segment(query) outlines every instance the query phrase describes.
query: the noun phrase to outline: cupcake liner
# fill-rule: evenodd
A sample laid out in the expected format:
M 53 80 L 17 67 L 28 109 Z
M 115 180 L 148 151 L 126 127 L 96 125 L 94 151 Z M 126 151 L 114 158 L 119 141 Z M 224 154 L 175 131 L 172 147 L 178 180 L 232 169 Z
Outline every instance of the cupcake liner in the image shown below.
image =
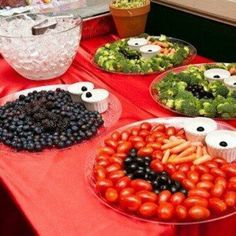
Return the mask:
M 227 148 L 229 149 L 225 148 L 224 149 L 220 148 L 216 148 L 209 145 L 208 146 L 208 152 L 211 156 L 215 157 L 219 157 L 223 158 L 228 162 L 232 162 L 236 160 L 236 148 Z
M 70 94 L 71 97 L 73 102 L 78 103 L 82 102 L 81 97 L 82 93 L 80 94 L 76 94 L 78 95 L 72 94 Z
M 186 137 L 188 141 L 197 141 L 204 142 L 205 140 L 206 134 L 194 134 L 190 132 L 186 131 L 185 130 Z
M 86 109 L 88 109 L 90 111 L 99 111 L 97 112 L 101 113 L 105 112 L 108 108 L 108 99 L 108 98 L 101 101 L 92 103 L 84 102 Z

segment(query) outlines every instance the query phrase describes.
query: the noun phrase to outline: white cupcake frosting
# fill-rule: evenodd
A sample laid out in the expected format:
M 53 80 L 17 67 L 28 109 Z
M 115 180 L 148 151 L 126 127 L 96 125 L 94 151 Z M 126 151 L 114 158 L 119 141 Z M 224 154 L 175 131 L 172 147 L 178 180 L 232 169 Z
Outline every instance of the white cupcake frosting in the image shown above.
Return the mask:
M 207 145 L 211 146 L 211 147 L 219 149 L 229 149 L 236 148 L 236 133 L 235 131 L 223 130 L 217 130 L 210 133 L 206 136 L 206 141 Z
M 128 46 L 132 49 L 140 50 L 139 49 L 140 47 L 146 45 L 148 42 L 148 40 L 144 38 L 130 38 L 127 42 Z
M 94 84 L 90 82 L 79 82 L 72 84 L 69 86 L 68 87 L 69 94 L 70 93 L 74 95 L 81 95 L 85 92 L 92 90 L 94 88 Z
M 232 76 L 231 76 L 225 79 L 224 80 L 224 84 L 228 87 L 234 89 L 236 89 L 236 75 Z
M 217 68 L 211 68 L 213 69 L 206 70 L 204 73 L 205 78 L 209 80 L 218 80 L 222 81 L 230 76 L 230 72 L 228 70 Z
M 103 89 L 94 89 L 88 92 L 83 93 L 81 97 L 82 101 L 89 103 L 99 102 L 104 100 L 108 98 L 109 94 L 109 92 L 107 90 Z

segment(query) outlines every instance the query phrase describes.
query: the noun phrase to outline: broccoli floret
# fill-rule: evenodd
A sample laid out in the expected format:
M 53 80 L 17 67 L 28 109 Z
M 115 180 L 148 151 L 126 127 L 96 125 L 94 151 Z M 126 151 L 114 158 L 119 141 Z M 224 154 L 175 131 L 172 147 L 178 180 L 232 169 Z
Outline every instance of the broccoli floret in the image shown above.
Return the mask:
M 166 99 L 165 105 L 170 108 L 173 108 L 175 103 L 175 100 L 173 99 L 168 99 L 167 101 Z
M 205 64 L 204 66 L 205 70 L 217 68 L 223 69 L 227 69 L 227 66 L 222 63 L 215 63 L 213 64 Z
M 161 100 L 165 100 L 167 99 L 174 98 L 175 96 L 178 92 L 178 90 L 177 89 L 173 87 L 174 88 L 169 88 L 165 90 L 163 90 L 161 91 L 159 96 Z
M 226 103 L 220 104 L 218 105 L 217 108 L 218 113 L 223 114 L 223 113 L 227 113 L 233 116 L 235 113 L 236 115 L 236 104 L 230 103 L 228 102 L 224 102 Z
M 234 90 L 233 90 L 229 92 L 228 97 L 232 97 L 232 98 L 236 99 L 236 91 Z
M 187 57 L 188 53 L 184 48 L 180 48 L 175 52 L 177 53 L 174 53 L 172 57 L 171 56 L 172 62 L 175 66 L 176 65 L 181 64 L 186 57 Z
M 215 117 L 217 112 L 216 105 L 217 104 L 208 101 L 207 102 L 203 102 L 203 108 L 199 110 L 199 114 L 203 116 L 210 117 Z
M 187 84 L 186 82 L 180 81 L 181 82 L 177 82 L 176 87 L 179 91 L 182 91 L 186 89 L 188 85 Z
M 229 89 L 220 81 L 214 81 L 209 84 L 209 88 L 212 92 L 214 96 L 221 95 L 219 96 L 227 97 L 227 96 L 229 93 Z

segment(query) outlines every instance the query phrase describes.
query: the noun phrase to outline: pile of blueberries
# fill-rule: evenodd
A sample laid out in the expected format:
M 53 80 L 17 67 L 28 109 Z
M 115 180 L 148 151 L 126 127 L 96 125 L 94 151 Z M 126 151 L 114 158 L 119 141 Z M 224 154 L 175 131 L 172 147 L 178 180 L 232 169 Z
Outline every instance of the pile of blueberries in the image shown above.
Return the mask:
M 187 190 L 181 186 L 180 182 L 179 182 L 172 179 L 167 172 L 163 171 L 163 172 L 158 173 L 154 171 L 150 168 L 150 164 L 152 160 L 152 158 L 147 156 L 145 157 L 141 157 L 137 155 L 137 150 L 133 147 L 129 152 L 127 156 L 124 161 L 124 169 L 127 175 L 128 176 L 132 179 L 143 179 L 147 181 L 151 182 L 152 185 L 155 193 L 159 194 L 160 192 L 164 190 L 168 190 L 173 193 L 177 192 L 181 192 L 186 195 L 187 195 Z
M 46 148 L 53 148 L 51 147 L 63 148 L 90 138 L 96 134 L 99 127 L 103 125 L 104 122 L 101 115 L 97 112 L 89 112 L 82 103 L 74 103 L 71 98 L 68 92 L 58 89 L 55 91 L 33 91 L 26 96 L 22 95 L 16 100 L 12 102 L 7 102 L 4 106 L 0 107 L 0 141 L 9 146 L 17 150 L 40 151 Z
M 186 89 L 188 90 L 186 91 L 192 92 L 193 95 L 199 99 L 203 99 L 201 98 L 208 99 L 213 99 L 214 97 L 212 93 L 204 90 L 204 87 L 201 85 L 195 84 L 193 85 L 188 85 Z

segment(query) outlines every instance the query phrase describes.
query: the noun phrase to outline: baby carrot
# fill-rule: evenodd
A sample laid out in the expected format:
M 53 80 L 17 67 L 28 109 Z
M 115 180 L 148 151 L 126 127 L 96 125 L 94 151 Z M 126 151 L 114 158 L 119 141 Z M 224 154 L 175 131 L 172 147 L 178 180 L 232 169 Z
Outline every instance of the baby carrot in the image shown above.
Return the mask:
M 180 158 L 178 158 L 176 157 L 175 159 L 171 160 L 171 163 L 180 164 L 182 163 L 194 161 L 196 158 L 196 154 L 194 153 L 195 154 L 191 154 L 191 155 Z
M 173 141 L 166 144 L 162 145 L 161 149 L 164 150 L 175 147 L 176 146 L 184 142 L 182 141 L 184 140 L 175 140 L 177 141 Z
M 167 149 L 164 153 L 162 160 L 162 163 L 167 163 L 168 159 L 170 155 L 170 149 Z
M 203 153 L 203 155 L 208 155 L 208 153 L 206 148 L 205 145 L 202 149 Z
M 201 157 L 203 154 L 202 148 L 199 146 L 197 147 L 196 156 L 197 158 Z
M 196 147 L 194 146 L 192 146 L 188 148 L 182 152 L 178 155 L 177 154 L 177 158 L 180 158 L 191 155 L 192 154 L 196 151 Z
M 176 146 L 171 149 L 171 153 L 175 153 L 175 154 L 179 153 L 183 151 L 189 147 L 190 147 L 191 143 L 188 141 L 183 143 L 182 143 L 177 146 Z
M 202 142 L 198 141 L 194 141 L 196 142 L 191 142 L 191 145 L 196 146 L 203 146 Z
M 193 161 L 193 164 L 198 165 L 208 161 L 212 160 L 212 157 L 210 155 L 206 154 L 202 156 Z
M 177 154 L 174 154 L 170 155 L 170 156 L 168 160 L 168 162 L 170 162 L 176 158 L 177 156 Z

